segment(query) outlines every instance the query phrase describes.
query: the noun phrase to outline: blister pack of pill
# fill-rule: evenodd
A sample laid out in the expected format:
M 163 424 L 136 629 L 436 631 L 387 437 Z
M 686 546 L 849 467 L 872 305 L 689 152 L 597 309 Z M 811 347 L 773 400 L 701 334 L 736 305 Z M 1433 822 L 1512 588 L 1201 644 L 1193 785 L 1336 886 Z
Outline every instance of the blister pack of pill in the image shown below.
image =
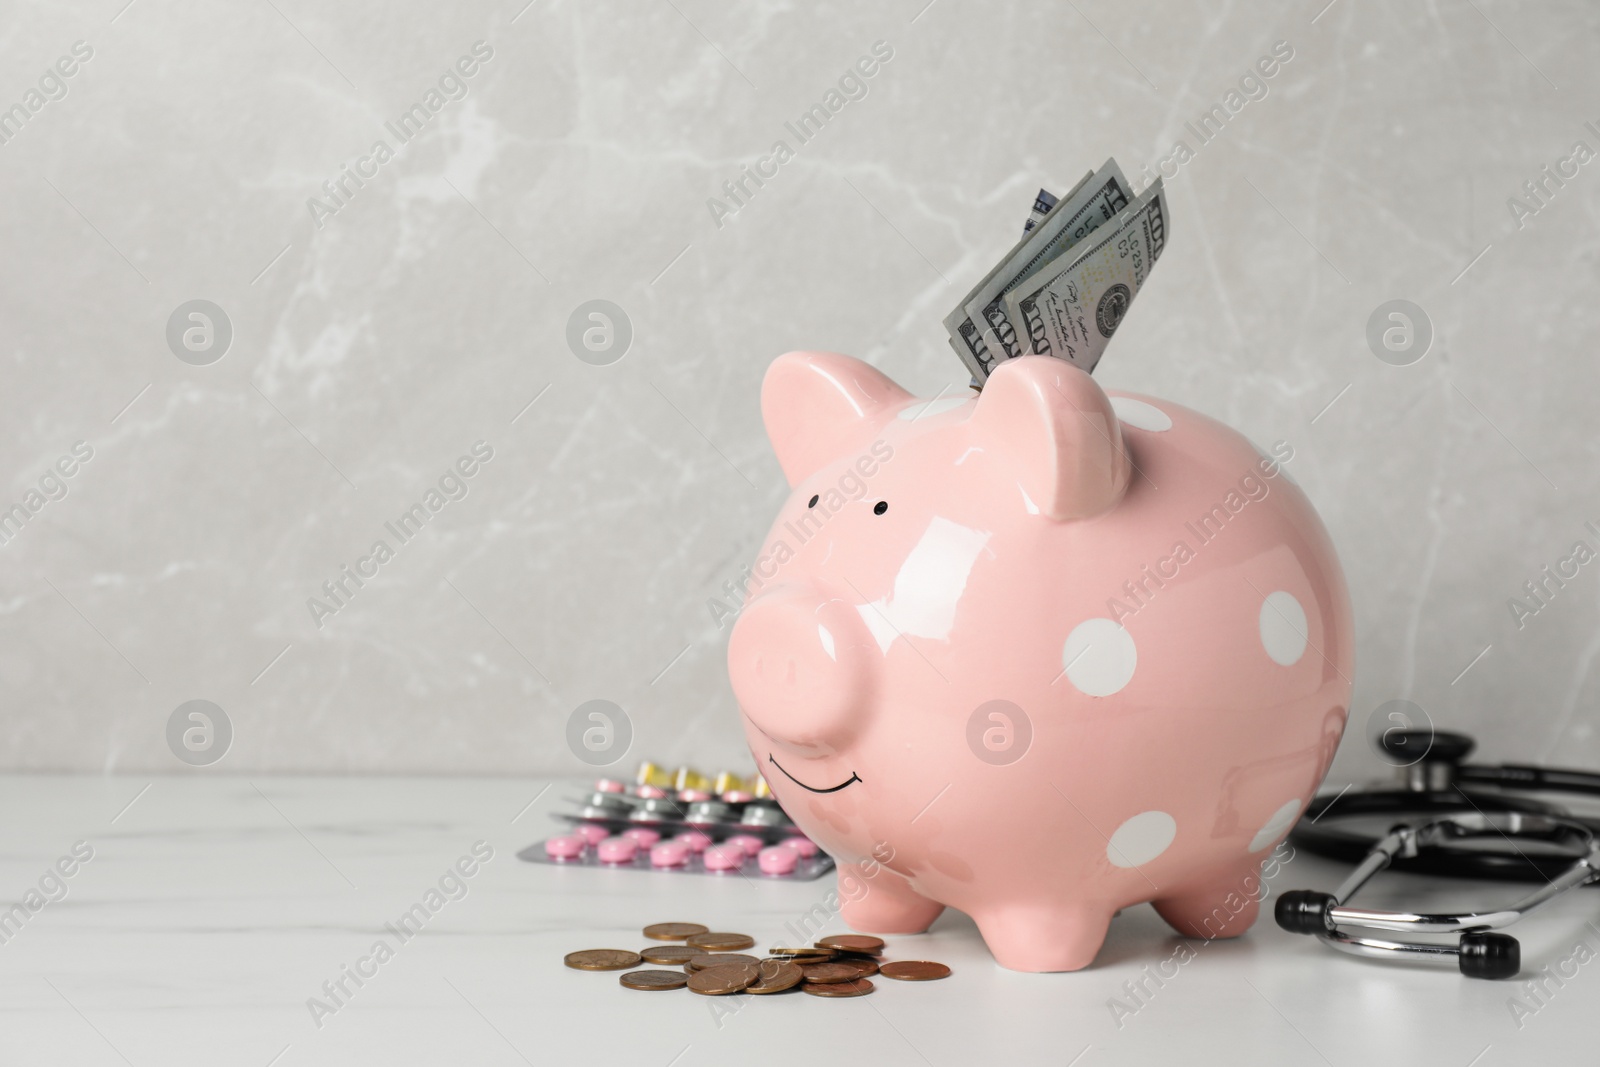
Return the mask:
M 791 823 L 758 775 L 748 780 L 726 772 L 710 780 L 686 767 L 669 773 L 648 762 L 641 765 L 634 784 L 615 779 L 599 779 L 585 797 L 568 798 L 572 810 L 555 813 L 555 818 L 571 825 L 568 831 L 537 843 L 517 853 L 521 860 L 555 865 L 788 880 L 812 880 L 834 869 L 834 862 Z

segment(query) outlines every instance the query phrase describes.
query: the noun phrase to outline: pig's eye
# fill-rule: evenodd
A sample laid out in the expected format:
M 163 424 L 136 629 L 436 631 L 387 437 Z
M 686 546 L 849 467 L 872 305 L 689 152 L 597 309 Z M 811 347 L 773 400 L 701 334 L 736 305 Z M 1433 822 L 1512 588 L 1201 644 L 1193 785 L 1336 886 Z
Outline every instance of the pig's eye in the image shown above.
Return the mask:
M 820 497 L 819 495 L 813 495 L 813 496 L 808 503 L 808 508 L 814 508 L 819 501 Z
M 873 511 L 875 515 L 884 515 L 888 509 L 888 505 L 887 501 L 880 501 L 874 506 Z

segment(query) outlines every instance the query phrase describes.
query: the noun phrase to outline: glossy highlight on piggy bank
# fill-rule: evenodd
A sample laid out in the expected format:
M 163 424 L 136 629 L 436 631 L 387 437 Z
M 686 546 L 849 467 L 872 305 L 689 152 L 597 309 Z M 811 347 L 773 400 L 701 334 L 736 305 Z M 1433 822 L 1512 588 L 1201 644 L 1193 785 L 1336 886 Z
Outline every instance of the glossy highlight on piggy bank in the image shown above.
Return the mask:
M 750 572 L 750 596 L 730 635 L 729 671 L 753 755 L 787 814 L 839 861 L 839 878 L 871 887 L 842 901 L 842 919 L 864 933 L 923 932 L 948 905 L 970 914 L 999 964 L 1020 971 L 1074 971 L 1092 963 L 1116 911 L 1147 900 L 1181 934 L 1205 938 L 1237 936 L 1257 918 L 1260 866 L 1316 792 L 1343 734 L 1351 683 L 1353 639 L 1349 598 L 1334 549 L 1314 509 L 1281 469 L 1294 452 L 1283 442 L 1265 455 L 1229 427 L 1168 401 L 1104 392 L 1090 376 L 1064 361 L 1030 355 L 1000 365 L 979 396 L 917 399 L 865 363 L 841 354 L 792 352 L 773 362 L 762 389 L 764 423 L 792 491 Z

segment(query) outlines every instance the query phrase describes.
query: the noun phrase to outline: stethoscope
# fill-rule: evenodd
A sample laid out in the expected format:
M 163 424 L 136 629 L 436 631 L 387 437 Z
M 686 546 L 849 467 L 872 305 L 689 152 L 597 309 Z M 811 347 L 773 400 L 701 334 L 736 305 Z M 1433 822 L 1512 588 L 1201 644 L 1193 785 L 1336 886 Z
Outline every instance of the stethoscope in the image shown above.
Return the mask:
M 1516 938 L 1496 932 L 1535 912 L 1571 889 L 1600 882 L 1600 820 L 1573 815 L 1561 807 L 1519 793 L 1563 793 L 1600 796 L 1600 773 L 1521 765 L 1471 765 L 1463 763 L 1476 744 L 1464 734 L 1397 728 L 1379 739 L 1379 748 L 1403 770 L 1402 788 L 1343 792 L 1316 797 L 1289 838 L 1297 847 L 1358 865 L 1333 893 L 1299 890 L 1283 893 L 1274 908 L 1277 925 L 1290 932 L 1314 935 L 1333 948 L 1359 956 L 1387 960 L 1455 963 L 1464 976 L 1480 978 L 1511 978 L 1520 971 L 1520 948 Z M 1440 914 L 1384 911 L 1349 906 L 1350 897 L 1383 869 L 1468 878 L 1543 882 L 1540 888 L 1509 905 L 1489 911 Z M 1459 934 L 1455 944 L 1404 940 L 1351 933 L 1351 928 L 1395 934 Z M 1376 835 L 1351 823 L 1386 822 L 1389 829 Z

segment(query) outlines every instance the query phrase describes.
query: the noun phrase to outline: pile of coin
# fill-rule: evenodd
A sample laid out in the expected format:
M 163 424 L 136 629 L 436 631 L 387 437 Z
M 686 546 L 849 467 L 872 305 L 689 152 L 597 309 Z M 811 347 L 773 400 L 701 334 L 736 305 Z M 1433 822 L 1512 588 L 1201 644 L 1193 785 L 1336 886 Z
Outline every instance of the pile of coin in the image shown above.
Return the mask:
M 886 961 L 881 958 L 886 946 L 882 939 L 868 935 L 842 934 L 825 936 L 807 947 L 773 947 L 763 959 L 740 951 L 755 947 L 755 939 L 743 933 L 715 932 L 699 924 L 673 922 L 646 926 L 642 935 L 663 944 L 639 950 L 595 949 L 569 953 L 563 962 L 579 970 L 626 971 L 618 980 L 623 987 L 643 991 L 661 991 L 685 988 L 702 995 L 775 994 L 795 990 L 818 997 L 858 997 L 874 992 L 873 975 L 903 981 L 927 981 L 948 977 L 951 968 L 941 963 L 921 960 Z M 681 970 L 632 970 L 644 961 Z

